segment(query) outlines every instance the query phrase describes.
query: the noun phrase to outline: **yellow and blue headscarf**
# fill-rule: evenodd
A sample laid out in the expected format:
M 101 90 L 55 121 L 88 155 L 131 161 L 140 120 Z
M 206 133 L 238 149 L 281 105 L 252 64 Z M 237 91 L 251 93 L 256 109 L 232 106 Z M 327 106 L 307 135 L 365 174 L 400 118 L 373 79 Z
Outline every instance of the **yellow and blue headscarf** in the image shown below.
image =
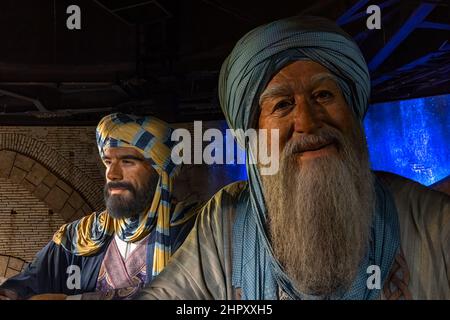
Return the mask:
M 53 241 L 72 253 L 81 256 L 89 256 L 98 252 L 103 246 L 108 244 L 111 238 L 115 234 L 121 239 L 128 242 L 135 242 L 144 238 L 151 233 L 149 243 L 153 248 L 152 276 L 156 275 L 165 267 L 172 252 L 170 237 L 170 225 L 178 225 L 189 219 L 194 212 L 189 213 L 181 207 L 171 208 L 172 192 L 172 181 L 179 168 L 171 160 L 171 151 L 173 143 L 171 137 L 173 129 L 166 123 L 154 117 L 139 117 L 118 113 L 105 116 L 99 123 L 96 130 L 96 135 L 99 152 L 102 157 L 106 148 L 125 147 L 131 147 L 139 152 L 148 160 L 159 175 L 159 179 L 152 203 L 147 213 L 138 217 L 114 219 L 105 211 L 98 213 L 94 213 L 79 220 L 62 226 L 54 236 Z

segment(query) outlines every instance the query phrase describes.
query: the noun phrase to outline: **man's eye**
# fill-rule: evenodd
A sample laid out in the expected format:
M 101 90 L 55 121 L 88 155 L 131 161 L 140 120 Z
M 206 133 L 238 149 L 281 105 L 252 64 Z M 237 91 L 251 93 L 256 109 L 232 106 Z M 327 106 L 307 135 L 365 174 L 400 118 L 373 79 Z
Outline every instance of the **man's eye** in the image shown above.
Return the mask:
M 319 102 L 324 102 L 328 101 L 334 97 L 333 93 L 329 91 L 325 90 L 323 90 L 314 94 L 314 99 Z
M 104 164 L 107 166 L 109 166 L 111 163 L 112 162 L 108 160 L 104 160 Z
M 290 107 L 295 103 L 291 100 L 283 100 L 275 104 L 275 105 L 273 110 L 275 110 L 273 111 L 280 110 L 286 109 Z
M 134 164 L 134 161 L 125 159 L 121 161 L 123 162 L 122 163 L 127 165 L 131 165 Z

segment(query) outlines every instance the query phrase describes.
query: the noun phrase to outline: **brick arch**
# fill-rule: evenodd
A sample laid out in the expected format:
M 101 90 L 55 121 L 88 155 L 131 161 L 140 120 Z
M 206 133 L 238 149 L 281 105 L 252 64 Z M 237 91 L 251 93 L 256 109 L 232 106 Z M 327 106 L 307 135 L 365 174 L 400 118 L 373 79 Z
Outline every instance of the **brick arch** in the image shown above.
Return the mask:
M 37 161 L 27 156 L 17 152 L 9 150 L 0 150 L 0 156 L 1 161 L 0 166 L 0 177 L 9 179 L 13 182 L 21 185 L 31 192 L 35 196 L 42 201 L 47 204 L 50 209 L 59 214 L 67 223 L 80 218 L 86 214 L 95 210 L 74 187 L 53 173 L 47 168 Z
M 43 143 L 23 134 L 0 134 L 0 176 L 22 185 L 43 201 L 54 211 L 60 214 L 65 221 L 72 221 L 86 214 L 103 207 L 103 192 L 101 187 L 88 176 L 53 149 Z
M 0 254 L 0 285 L 5 280 L 18 274 L 19 273 L 26 267 L 27 263 L 26 261 L 20 258 L 7 255 Z

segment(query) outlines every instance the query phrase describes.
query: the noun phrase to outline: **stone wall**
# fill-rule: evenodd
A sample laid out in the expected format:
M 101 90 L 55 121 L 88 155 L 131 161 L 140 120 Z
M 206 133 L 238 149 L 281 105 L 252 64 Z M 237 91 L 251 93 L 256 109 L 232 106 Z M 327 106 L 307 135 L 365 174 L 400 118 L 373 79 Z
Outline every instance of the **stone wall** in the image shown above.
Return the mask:
M 0 285 L 8 278 L 9 278 L 21 272 L 26 265 L 25 261 L 19 258 L 7 255 L 0 255 Z
M 100 160 L 95 142 L 95 127 L 0 127 L 0 253 L 16 257 L 30 262 L 34 256 L 51 238 L 54 232 L 63 224 L 80 218 L 84 215 L 103 208 L 104 167 Z
M 59 214 L 66 221 L 73 221 L 92 211 L 95 203 L 91 193 L 83 197 L 80 192 L 84 191 L 81 182 L 70 184 L 64 179 L 56 173 L 39 162 L 25 155 L 13 151 L 3 150 L 0 153 L 1 164 L 0 162 L 0 177 L 22 186 L 38 199 L 46 203 L 51 210 Z M 7 198 L 11 196 L 11 193 L 2 194 L 2 198 Z M 81 185 L 82 187 L 77 190 L 76 185 Z M 2 185 L 6 185 L 5 180 Z
M 61 166 L 69 165 L 66 174 L 69 176 L 75 174 L 76 169 L 69 169 L 72 166 L 81 169 L 86 176 L 99 185 L 103 185 L 103 166 L 98 155 L 97 146 L 95 140 L 95 127 L 91 126 L 63 127 L 20 126 L 0 126 L 1 149 L 13 145 L 17 147 L 21 144 L 29 149 L 34 149 L 33 154 L 42 153 L 49 155 L 52 151 L 57 153 L 58 159 L 62 161 Z M 29 140 L 30 138 L 35 141 L 34 143 Z M 45 144 L 44 148 L 39 143 Z M 69 171 L 74 170 L 74 172 Z
M 0 254 L 6 254 L 20 258 L 26 261 L 31 261 L 36 253 L 51 239 L 53 234 L 60 226 L 66 222 L 60 214 L 52 211 L 46 203 L 38 198 L 23 186 L 14 182 L 9 181 L 4 178 L 0 178 Z M 0 275 L 2 274 L 0 269 Z
M 1 169 L 1 177 L 12 177 L 22 184 L 32 183 L 36 188 L 46 177 L 46 182 L 52 184 L 58 182 L 58 186 L 70 195 L 73 190 L 77 191 L 91 209 L 97 210 L 103 207 L 103 197 L 102 190 L 104 178 L 104 169 L 97 152 L 95 141 L 95 129 L 91 127 L 56 127 L 52 128 L 32 127 L 0 127 L 0 151 L 3 151 L 0 159 L 4 159 Z M 47 176 L 47 172 L 53 175 Z

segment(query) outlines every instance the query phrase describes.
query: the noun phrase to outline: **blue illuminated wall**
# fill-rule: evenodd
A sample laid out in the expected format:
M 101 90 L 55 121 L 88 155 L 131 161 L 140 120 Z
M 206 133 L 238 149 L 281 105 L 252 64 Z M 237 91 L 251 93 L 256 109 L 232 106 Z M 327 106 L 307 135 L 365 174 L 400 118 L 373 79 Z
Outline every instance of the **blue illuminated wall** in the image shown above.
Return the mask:
M 234 158 L 234 164 L 214 164 L 207 166 L 210 173 L 209 184 L 212 185 L 218 185 L 223 186 L 235 181 L 243 180 L 247 180 L 246 168 L 245 164 L 239 164 L 237 159 L 245 159 L 245 151 L 238 146 L 236 141 L 233 152 Z M 220 127 L 216 128 L 221 131 L 225 139 L 229 139 L 235 141 L 234 138 L 228 130 L 227 132 L 228 126 L 225 120 L 220 122 Z M 227 152 L 226 148 L 222 148 L 221 152 L 226 156 Z M 245 161 L 240 161 L 245 163 Z
M 371 162 L 373 170 L 380 170 L 392 172 L 416 181 L 428 186 L 450 175 L 450 95 L 431 97 L 370 105 L 364 122 L 369 148 Z

